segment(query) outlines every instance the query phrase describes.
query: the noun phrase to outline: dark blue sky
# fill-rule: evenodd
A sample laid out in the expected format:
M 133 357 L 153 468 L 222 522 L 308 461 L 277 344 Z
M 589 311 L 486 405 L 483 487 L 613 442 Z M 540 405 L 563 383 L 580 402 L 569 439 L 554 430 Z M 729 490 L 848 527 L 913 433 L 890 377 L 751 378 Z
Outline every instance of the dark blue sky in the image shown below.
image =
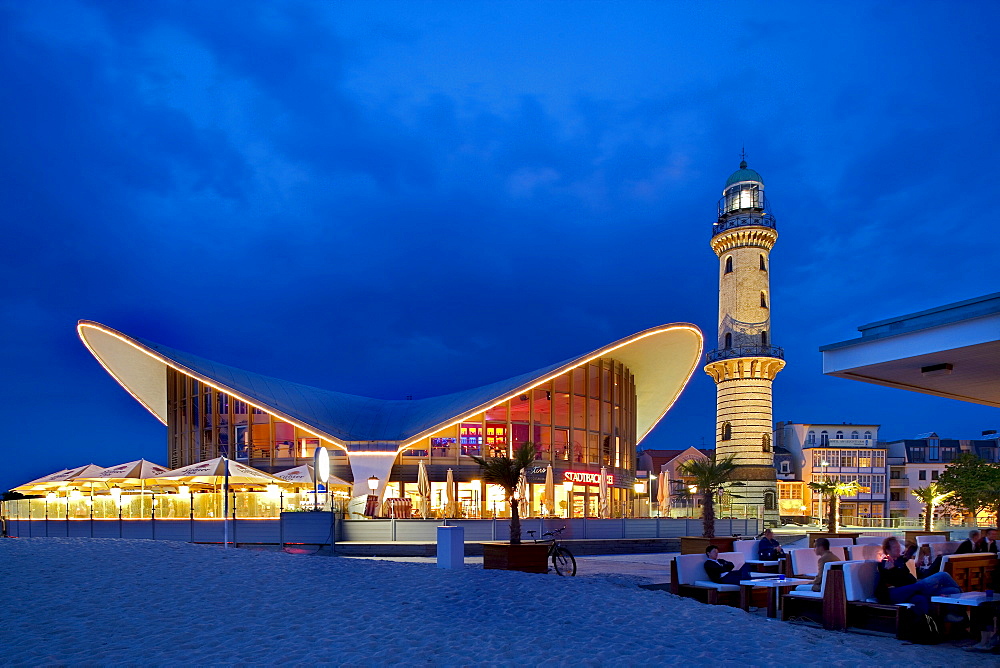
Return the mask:
M 8 415 L 3 489 L 56 469 L 92 462 L 109 465 L 140 457 L 165 461 L 165 429 L 106 374 L 75 337 L 81 317 L 234 366 L 322 387 L 377 397 L 429 396 L 481 385 L 574 356 L 653 325 L 691 321 L 713 338 L 717 310 L 717 264 L 708 244 L 717 198 L 745 143 L 750 165 L 763 174 L 781 235 L 772 256 L 773 342 L 785 347 L 788 365 L 775 382 L 775 420 L 881 423 L 883 438 L 901 438 L 928 431 L 965 439 L 1000 425 L 995 409 L 822 376 L 818 346 L 854 337 L 859 324 L 1000 290 L 991 235 L 1000 133 L 994 27 L 1000 14 L 997 3 L 514 3 L 258 3 L 244 2 L 0 2 L 0 75 L 4 97 L 0 186 L 4 231 L 2 314 L 3 405 Z M 713 441 L 714 383 L 699 369 L 682 398 L 643 445 L 680 448 Z

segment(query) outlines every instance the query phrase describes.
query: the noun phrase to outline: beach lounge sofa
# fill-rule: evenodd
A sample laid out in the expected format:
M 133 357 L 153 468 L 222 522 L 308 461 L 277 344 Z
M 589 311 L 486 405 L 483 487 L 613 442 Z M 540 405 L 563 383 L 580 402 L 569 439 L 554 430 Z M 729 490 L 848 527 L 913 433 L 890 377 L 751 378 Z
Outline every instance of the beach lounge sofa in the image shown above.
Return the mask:
M 864 560 L 862 561 L 848 561 L 843 563 L 843 576 L 847 608 L 843 617 L 844 627 L 853 626 L 862 628 L 884 630 L 895 633 L 898 639 L 902 629 L 901 621 L 903 610 L 912 607 L 912 604 L 906 603 L 896 605 L 879 603 L 875 596 L 875 592 L 878 579 L 878 562 L 874 560 Z
M 881 545 L 886 536 L 859 536 L 854 543 L 857 545 Z
M 739 605 L 740 585 L 717 584 L 711 581 L 705 571 L 704 564 L 707 558 L 704 554 L 690 554 L 676 556 L 671 563 L 671 593 L 698 599 L 713 605 L 724 603 L 731 605 Z M 742 552 L 725 552 L 718 554 L 720 558 L 732 562 L 737 569 L 745 563 Z M 760 573 L 762 577 L 774 574 Z
M 835 547 L 845 547 L 856 544 L 853 538 L 828 538 L 831 549 Z
M 936 559 L 938 556 L 953 555 L 961 544 L 961 541 L 948 541 L 946 542 L 932 543 L 930 546 L 932 557 Z
M 868 560 L 877 561 L 881 559 L 882 555 L 881 544 L 860 544 L 851 546 L 846 547 L 848 560 Z
M 984 591 L 988 589 L 993 589 L 994 571 L 998 563 L 997 556 L 991 553 L 973 553 L 969 554 L 947 554 L 942 557 L 941 571 L 949 574 L 956 582 L 963 591 Z
M 767 570 L 775 570 L 781 565 L 781 560 L 761 560 L 759 557 L 759 540 L 739 540 L 732 543 L 736 551 L 744 555 L 744 563 L 748 563 L 762 571 Z
M 843 562 L 832 562 L 824 565 L 824 574 L 820 591 L 816 592 L 812 590 L 811 585 L 801 585 L 794 590 L 783 595 L 782 620 L 786 621 L 792 617 L 808 617 L 821 623 L 826 627 L 826 619 L 831 619 L 835 617 L 827 612 L 828 606 L 832 609 L 846 605 L 844 597 L 844 586 L 842 572 L 839 568 Z

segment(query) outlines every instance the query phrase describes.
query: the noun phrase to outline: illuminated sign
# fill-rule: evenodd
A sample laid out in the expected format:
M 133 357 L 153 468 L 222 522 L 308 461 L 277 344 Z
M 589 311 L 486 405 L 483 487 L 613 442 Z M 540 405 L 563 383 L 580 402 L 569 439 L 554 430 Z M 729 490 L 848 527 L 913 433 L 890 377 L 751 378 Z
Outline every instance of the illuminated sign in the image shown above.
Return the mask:
M 593 485 L 599 485 L 601 473 L 569 471 L 564 472 L 564 480 L 580 484 Z M 614 483 L 614 476 L 611 474 L 606 474 L 607 485 L 612 486 Z

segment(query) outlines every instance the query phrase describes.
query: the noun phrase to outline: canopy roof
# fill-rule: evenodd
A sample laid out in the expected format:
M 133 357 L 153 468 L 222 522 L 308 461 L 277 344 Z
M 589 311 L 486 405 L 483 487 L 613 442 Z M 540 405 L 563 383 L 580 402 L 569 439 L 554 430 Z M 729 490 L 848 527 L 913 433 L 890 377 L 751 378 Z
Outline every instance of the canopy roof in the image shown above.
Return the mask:
M 637 397 L 637 441 L 646 435 L 672 405 L 690 378 L 701 357 L 703 338 L 698 327 L 683 322 L 646 330 L 579 357 L 485 386 L 443 396 L 413 400 L 382 400 L 316 388 L 239 369 L 128 335 L 92 321 L 80 321 L 77 329 L 83 343 L 113 377 L 165 425 L 167 420 L 166 368 L 170 368 L 197 379 L 337 445 L 350 449 L 400 449 L 593 359 L 610 356 L 628 366 L 635 377 Z

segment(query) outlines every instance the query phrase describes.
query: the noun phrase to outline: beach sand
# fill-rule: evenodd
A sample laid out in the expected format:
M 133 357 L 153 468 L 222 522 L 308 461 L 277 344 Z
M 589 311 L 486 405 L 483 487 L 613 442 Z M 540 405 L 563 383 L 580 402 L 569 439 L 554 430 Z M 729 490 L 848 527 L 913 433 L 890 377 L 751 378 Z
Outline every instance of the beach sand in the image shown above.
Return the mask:
M 584 566 L 577 578 L 483 570 L 479 564 L 457 571 L 438 570 L 433 564 L 305 555 L 170 542 L 114 539 L 22 538 L 0 540 L 0 605 L 3 611 L 0 665 L 81 665 L 328 664 L 358 666 L 387 665 L 653 665 L 707 661 L 717 665 L 817 665 L 832 666 L 993 664 L 994 656 L 969 654 L 953 647 L 909 645 L 891 638 L 832 632 L 784 623 L 724 606 L 709 606 L 664 592 L 638 589 L 639 575 L 605 573 L 588 575 Z

